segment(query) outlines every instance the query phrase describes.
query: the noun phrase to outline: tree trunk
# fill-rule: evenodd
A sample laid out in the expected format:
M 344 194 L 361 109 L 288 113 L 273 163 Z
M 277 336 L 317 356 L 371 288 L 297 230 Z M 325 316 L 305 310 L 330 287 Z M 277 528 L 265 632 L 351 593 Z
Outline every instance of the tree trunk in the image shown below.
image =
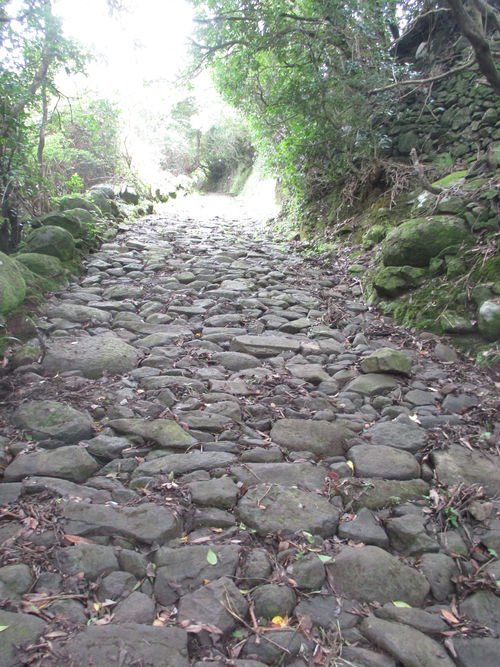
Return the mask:
M 446 3 L 450 9 L 459 29 L 471 44 L 480 70 L 496 93 L 500 95 L 500 73 L 497 67 L 486 35 L 483 29 L 478 26 L 466 9 L 462 0 L 446 0 Z

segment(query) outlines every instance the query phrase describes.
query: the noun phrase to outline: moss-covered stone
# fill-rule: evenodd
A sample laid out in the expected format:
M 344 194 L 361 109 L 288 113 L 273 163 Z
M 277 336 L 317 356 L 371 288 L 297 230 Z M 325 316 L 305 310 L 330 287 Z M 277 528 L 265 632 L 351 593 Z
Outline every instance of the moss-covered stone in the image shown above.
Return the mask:
M 17 262 L 20 262 L 30 269 L 35 274 L 49 278 L 56 278 L 63 277 L 65 272 L 63 265 L 58 258 L 51 255 L 47 255 L 39 253 L 24 253 L 16 256 L 15 258 Z
M 1 252 L 0 253 L 0 314 L 6 314 L 21 304 L 25 297 L 26 293 L 26 284 L 22 274 L 17 264 L 13 259 Z
M 88 195 L 89 199 L 97 206 L 104 215 L 109 216 L 113 216 L 114 214 L 113 200 L 109 198 L 103 190 L 92 190 Z
M 484 302 L 479 309 L 478 326 L 481 333 L 488 341 L 496 341 L 500 339 L 500 299 L 492 299 Z
M 60 210 L 63 211 L 71 210 L 77 208 L 82 209 L 82 208 L 87 210 L 98 215 L 100 213 L 99 209 L 93 202 L 86 198 L 78 195 L 65 195 L 57 199 L 57 204 Z
M 427 276 L 427 272 L 425 269 L 411 266 L 390 266 L 382 267 L 375 275 L 373 281 L 373 285 L 377 293 L 381 296 L 392 298 L 396 297 L 422 284 Z
M 36 219 L 34 222 L 45 227 L 47 225 L 59 227 L 69 232 L 74 238 L 78 238 L 81 234 L 82 230 L 80 221 L 69 213 L 59 212 L 52 212 Z
M 463 170 L 454 172 L 446 176 L 441 178 L 433 183 L 432 185 L 439 188 L 448 188 L 459 183 L 464 179 L 468 172 L 467 170 Z
M 460 218 L 449 216 L 433 216 L 408 220 L 392 231 L 386 238 L 383 245 L 382 258 L 385 266 L 405 266 L 424 267 L 428 265 L 431 258 L 438 255 L 447 248 L 471 244 L 473 240 L 464 223 Z
M 363 248 L 368 249 L 372 248 L 383 240 L 388 232 L 388 228 L 386 226 L 379 224 L 375 224 L 366 231 L 362 238 L 362 242 Z
M 51 225 L 47 225 L 32 231 L 26 244 L 25 248 L 28 253 L 39 253 L 56 257 L 63 262 L 72 260 L 75 254 L 75 244 L 73 236 L 67 230 Z
M 43 293 L 57 289 L 63 281 L 62 278 L 56 278 L 44 277 L 31 271 L 24 263 L 18 261 L 17 265 L 22 275 L 26 285 L 26 296 L 31 297 L 40 298 Z
M 81 225 L 91 224 L 96 222 L 97 218 L 95 214 L 91 212 L 86 209 L 79 208 L 75 208 L 65 212 L 65 215 L 69 216 L 74 219 L 78 220 Z
M 446 333 L 457 334 L 471 333 L 475 331 L 475 327 L 468 315 L 464 315 L 454 310 L 446 310 L 439 318 L 439 324 L 442 331 Z
M 486 260 L 473 274 L 473 279 L 484 282 L 496 282 L 500 281 L 500 254 Z

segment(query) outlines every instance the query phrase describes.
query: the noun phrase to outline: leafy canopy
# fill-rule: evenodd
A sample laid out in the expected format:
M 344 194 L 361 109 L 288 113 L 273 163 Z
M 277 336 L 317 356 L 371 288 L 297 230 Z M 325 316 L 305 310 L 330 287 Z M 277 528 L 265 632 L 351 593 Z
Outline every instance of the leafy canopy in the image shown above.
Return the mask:
M 217 86 L 227 101 L 241 109 L 251 121 L 259 146 L 271 164 L 282 176 L 289 191 L 301 196 L 320 197 L 328 190 L 331 179 L 340 179 L 364 157 L 376 150 L 377 132 L 373 125 L 374 111 L 373 100 L 367 98 L 367 91 L 387 81 L 394 65 L 389 55 L 389 45 L 392 39 L 391 29 L 396 23 L 397 2 L 389 1 L 287 0 L 191 0 L 196 8 L 197 31 L 193 41 L 194 57 L 198 67 L 209 65 L 213 70 Z

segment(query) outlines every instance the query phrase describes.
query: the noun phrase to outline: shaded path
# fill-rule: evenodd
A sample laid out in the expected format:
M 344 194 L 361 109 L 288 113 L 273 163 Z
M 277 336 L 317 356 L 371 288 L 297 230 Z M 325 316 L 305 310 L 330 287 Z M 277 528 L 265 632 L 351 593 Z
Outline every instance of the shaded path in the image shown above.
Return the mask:
M 488 665 L 498 656 L 498 600 L 493 591 L 500 570 L 493 557 L 500 547 L 497 494 L 500 480 L 494 440 L 494 386 L 479 370 L 453 360 L 453 352 L 431 336 L 414 337 L 364 305 L 356 279 L 300 259 L 287 248 L 268 241 L 234 201 L 213 197 L 181 203 L 140 221 L 90 258 L 83 278 L 50 300 L 38 322 L 41 346 L 17 351 L 0 439 L 3 463 L 0 588 L 3 650 L 0 665 L 34 664 L 49 665 L 236 665 L 254 667 L 261 664 L 314 665 Z

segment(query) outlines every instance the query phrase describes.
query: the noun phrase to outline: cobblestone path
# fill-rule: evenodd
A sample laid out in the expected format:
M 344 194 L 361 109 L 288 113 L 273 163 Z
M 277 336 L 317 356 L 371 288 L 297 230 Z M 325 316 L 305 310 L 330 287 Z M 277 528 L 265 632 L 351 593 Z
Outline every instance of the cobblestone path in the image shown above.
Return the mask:
M 223 198 L 206 198 L 206 212 L 179 208 L 135 222 L 88 259 L 83 277 L 49 299 L 36 320 L 38 336 L 14 353 L 0 420 L 0 504 L 0 666 L 25 665 L 256 667 L 263 665 L 482 667 L 498 664 L 500 603 L 494 589 L 498 578 L 500 473 L 495 445 L 495 384 L 484 373 L 457 358 L 453 350 L 431 335 L 414 336 L 364 304 L 357 278 L 335 267 L 307 261 L 254 228 L 251 220 L 236 220 L 237 208 L 223 217 Z

